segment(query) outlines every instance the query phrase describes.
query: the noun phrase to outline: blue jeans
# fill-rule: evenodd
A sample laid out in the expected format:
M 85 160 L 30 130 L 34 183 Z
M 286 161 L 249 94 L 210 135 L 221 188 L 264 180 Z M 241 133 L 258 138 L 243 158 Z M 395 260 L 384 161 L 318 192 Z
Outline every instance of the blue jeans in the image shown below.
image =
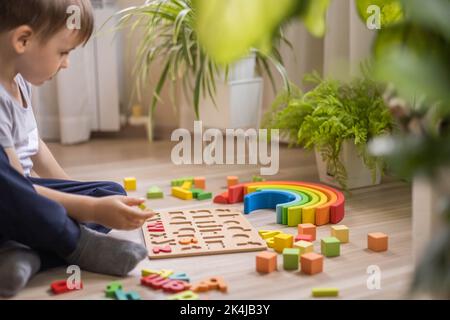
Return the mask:
M 69 217 L 64 207 L 60 204 L 38 194 L 32 184 L 39 185 L 64 192 L 95 197 L 102 197 L 112 195 L 126 195 L 125 190 L 118 184 L 111 182 L 82 182 L 47 179 L 26 178 L 10 166 L 8 157 L 0 146 L 0 243 L 10 240 L 16 241 L 32 248 L 40 254 L 43 269 L 64 265 L 63 257 L 70 255 L 76 248 L 80 235 L 80 227 L 78 222 Z M 90 228 L 105 233 L 111 230 L 96 224 L 86 224 Z

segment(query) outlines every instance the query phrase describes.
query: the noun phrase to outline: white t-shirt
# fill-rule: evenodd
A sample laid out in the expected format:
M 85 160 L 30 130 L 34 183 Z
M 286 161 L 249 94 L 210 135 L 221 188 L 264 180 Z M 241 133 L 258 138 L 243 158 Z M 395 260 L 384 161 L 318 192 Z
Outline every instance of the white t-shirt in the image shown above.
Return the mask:
M 21 92 L 26 108 L 22 106 L 19 102 L 10 95 L 2 85 L 0 85 L 0 145 L 4 148 L 14 148 L 17 154 L 23 169 L 25 175 L 30 176 L 33 165 L 31 158 L 38 152 L 39 142 L 38 130 L 31 103 L 31 86 L 23 79 L 21 75 L 17 75 L 15 79 Z

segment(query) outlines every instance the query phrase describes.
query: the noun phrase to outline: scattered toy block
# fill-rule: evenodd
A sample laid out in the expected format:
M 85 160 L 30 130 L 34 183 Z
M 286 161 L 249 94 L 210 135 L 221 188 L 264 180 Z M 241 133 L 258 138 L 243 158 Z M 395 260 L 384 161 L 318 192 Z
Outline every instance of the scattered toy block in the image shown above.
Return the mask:
M 141 278 L 141 284 L 144 286 L 150 287 L 153 289 L 157 290 L 162 288 L 163 286 L 164 285 L 173 280 L 171 280 L 163 277 L 158 274 L 152 274 L 145 277 Z
M 340 240 L 335 237 L 328 237 L 321 239 L 321 252 L 324 256 L 328 257 L 332 257 L 339 256 L 340 254 Z
M 315 297 L 334 297 L 338 296 L 339 292 L 339 289 L 337 288 L 313 288 L 312 291 L 312 296 Z
M 312 235 L 308 234 L 300 234 L 296 236 L 294 240 L 295 242 L 300 241 L 304 241 L 313 242 L 313 238 Z
M 184 181 L 181 187 L 182 189 L 189 190 L 192 188 L 192 181 Z
M 195 177 L 194 180 L 194 184 L 195 188 L 201 189 L 205 190 L 206 188 L 206 184 L 205 177 Z
M 368 236 L 368 249 L 369 249 L 373 251 L 378 252 L 386 251 L 388 248 L 388 237 L 386 234 L 379 232 L 375 232 L 377 233 L 369 233 Z
M 228 187 L 234 186 L 239 184 L 239 178 L 236 176 L 228 176 L 227 179 L 227 183 Z
M 175 295 L 170 296 L 169 295 L 168 300 L 198 300 L 199 298 L 198 294 L 197 294 L 190 290 L 186 290 L 188 291 L 184 291 Z
M 192 286 L 191 290 L 195 292 L 204 292 L 212 290 L 218 290 L 225 293 L 227 292 L 228 288 L 227 284 L 225 282 L 222 277 L 211 277 L 210 279 L 204 280 L 199 283 Z
M 136 292 L 133 291 L 129 292 L 125 292 L 121 289 L 119 289 L 114 292 L 115 296 L 115 299 L 120 300 L 141 300 L 141 299 L 140 295 Z
M 118 282 L 113 282 L 109 284 L 108 284 L 105 290 L 105 293 L 106 297 L 111 298 L 115 298 L 115 292 L 119 290 L 122 290 L 122 284 Z
M 200 193 L 197 198 L 199 200 L 205 200 L 212 199 L 212 193 L 208 192 L 202 192 L 204 193 Z
M 316 239 L 316 227 L 314 224 L 308 223 L 298 224 L 298 234 L 300 235 L 304 234 L 311 235 L 312 237 L 312 241 L 315 241 Z
M 323 271 L 323 257 L 321 254 L 313 253 L 315 252 L 312 252 L 301 255 L 300 259 L 301 265 L 301 271 L 304 273 L 311 275 L 319 273 Z
M 177 272 L 169 276 L 169 279 L 182 281 L 189 282 L 190 282 L 190 279 L 186 273 L 181 272 Z
M 184 189 L 180 187 L 173 187 L 172 190 L 172 194 L 173 196 L 183 200 L 191 200 L 193 199 L 193 195 L 191 191 Z
M 192 193 L 194 199 L 197 199 L 199 194 L 203 193 L 204 191 L 205 190 L 201 189 L 194 188 L 190 190 Z
M 172 187 L 177 186 L 181 187 L 182 186 L 184 182 L 188 181 L 193 183 L 194 181 L 194 177 L 183 177 L 181 178 L 175 179 L 171 181 L 171 185 Z
M 67 280 L 60 280 L 52 283 L 51 284 L 51 291 L 55 294 L 61 294 L 73 291 L 81 290 L 83 288 L 83 284 L 81 282 L 80 285 L 78 288 L 69 288 L 67 285 Z
M 297 248 L 285 248 L 282 253 L 283 255 L 283 266 L 285 270 L 297 270 L 299 266 L 299 262 L 300 250 Z
M 215 197 L 213 201 L 214 203 L 223 204 L 229 204 L 229 196 L 228 192 L 229 191 L 225 192 L 216 196 Z
M 300 250 L 300 255 L 302 255 L 306 253 L 312 252 L 314 251 L 314 247 L 312 243 L 307 241 L 301 240 L 299 241 L 298 241 L 293 244 L 293 248 L 296 248 Z
M 172 293 L 176 293 L 185 291 L 190 288 L 190 285 L 186 282 L 178 280 L 170 280 L 170 281 L 162 286 L 162 289 L 166 292 Z
M 331 236 L 336 237 L 342 243 L 348 243 L 349 241 L 349 229 L 347 226 L 343 225 L 337 225 L 331 227 Z
M 261 237 L 263 239 L 267 239 L 275 237 L 277 235 L 282 233 L 281 231 L 277 230 L 259 230 L 258 233 Z
M 266 273 L 270 273 L 277 270 L 277 254 L 273 252 L 265 251 L 257 254 L 256 259 L 256 270 L 257 272 Z
M 164 197 L 163 193 L 159 187 L 155 186 L 151 187 L 150 187 L 147 192 L 147 199 L 159 199 Z
M 253 176 L 252 178 L 252 182 L 263 182 L 267 180 L 262 177 L 258 176 Z
M 292 248 L 293 242 L 293 236 L 289 234 L 279 234 L 274 237 L 274 248 L 278 253 L 282 253 L 283 249 L 286 248 Z
M 124 185 L 124 189 L 127 191 L 136 191 L 137 187 L 137 181 L 135 177 L 127 177 L 123 179 Z
M 274 238 L 268 238 L 270 239 L 266 239 L 266 243 L 269 248 L 274 248 Z

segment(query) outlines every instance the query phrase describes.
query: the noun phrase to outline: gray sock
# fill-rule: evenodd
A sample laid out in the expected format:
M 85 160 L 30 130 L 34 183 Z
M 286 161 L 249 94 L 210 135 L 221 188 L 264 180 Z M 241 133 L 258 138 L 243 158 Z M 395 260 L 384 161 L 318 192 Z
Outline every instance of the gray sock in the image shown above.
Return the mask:
M 138 263 L 148 256 L 148 250 L 143 246 L 129 241 L 116 239 L 89 229 L 81 225 L 81 234 L 76 250 L 65 259 L 69 264 L 77 265 L 82 269 L 92 272 L 118 276 L 124 276 L 134 269 Z
M 0 297 L 11 297 L 15 295 L 26 286 L 28 282 L 38 271 L 40 269 L 41 263 L 39 255 L 28 247 L 13 241 L 8 241 L 0 246 Z

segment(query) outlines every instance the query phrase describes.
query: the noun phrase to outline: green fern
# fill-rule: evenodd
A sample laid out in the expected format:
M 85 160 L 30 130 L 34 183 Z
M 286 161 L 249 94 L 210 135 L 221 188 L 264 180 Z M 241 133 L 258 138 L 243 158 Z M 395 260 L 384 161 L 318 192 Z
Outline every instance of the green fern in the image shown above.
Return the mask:
M 316 148 L 326 163 L 328 172 L 333 175 L 336 180 L 344 190 L 347 190 L 347 172 L 339 157 L 344 141 L 349 140 L 354 142 L 359 155 L 372 173 L 373 180 L 375 180 L 378 170 L 383 174 L 384 168 L 384 163 L 382 159 L 371 156 L 367 149 L 367 144 L 373 137 L 389 133 L 393 128 L 393 119 L 382 97 L 383 87 L 366 77 L 355 79 L 348 83 L 344 83 L 333 79 L 322 79 L 318 73 L 312 73 L 305 76 L 305 82 L 316 84 L 314 89 L 304 94 L 292 84 L 291 93 L 281 92 L 272 105 L 272 109 L 264 116 L 263 127 L 280 129 L 281 135 L 289 139 L 290 145 L 299 145 L 309 149 Z

